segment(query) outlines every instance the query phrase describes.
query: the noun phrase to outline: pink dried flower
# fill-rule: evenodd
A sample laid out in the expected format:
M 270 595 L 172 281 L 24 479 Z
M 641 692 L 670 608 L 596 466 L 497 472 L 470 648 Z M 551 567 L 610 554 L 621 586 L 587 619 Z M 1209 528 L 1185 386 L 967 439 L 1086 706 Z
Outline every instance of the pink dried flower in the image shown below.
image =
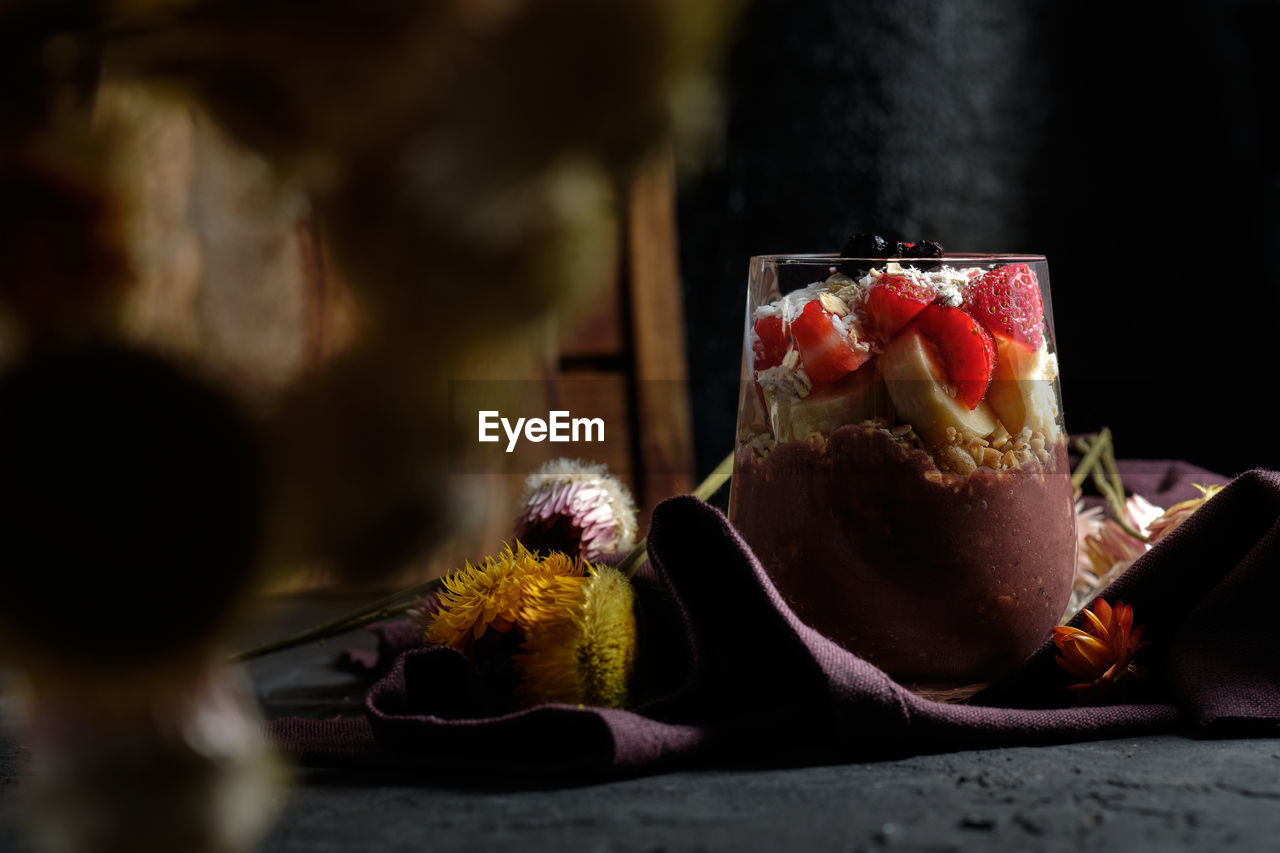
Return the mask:
M 1089 539 L 1102 533 L 1105 518 L 1103 506 L 1098 505 L 1086 509 L 1083 500 L 1077 500 L 1075 504 L 1077 543 L 1077 574 L 1086 570 L 1092 574 L 1092 564 L 1087 555 L 1087 544 Z
M 627 551 L 635 547 L 638 526 L 634 501 L 628 489 L 601 464 L 562 458 L 557 458 L 543 465 L 526 480 L 521 513 L 515 523 L 515 537 L 530 550 L 554 550 L 596 561 L 606 554 Z
M 1083 502 L 1077 502 L 1077 529 L 1078 545 L 1076 573 L 1073 592 L 1064 620 L 1073 615 L 1104 586 L 1125 570 L 1151 547 L 1148 541 L 1133 536 L 1116 520 L 1104 517 L 1102 507 L 1083 509 Z M 1148 526 L 1162 516 L 1163 510 L 1135 493 L 1126 500 L 1122 519 L 1130 528 L 1145 537 L 1149 536 Z
M 1132 536 L 1115 520 L 1104 517 L 1100 506 L 1086 511 L 1077 504 L 1078 566 L 1100 578 L 1111 572 L 1119 565 L 1126 567 L 1150 548 L 1146 541 Z M 1125 523 L 1144 537 L 1148 535 L 1147 525 L 1162 515 L 1163 510 L 1135 493 L 1126 500 L 1123 516 Z
M 1124 519 L 1131 527 L 1145 536 L 1149 535 L 1148 525 L 1163 514 L 1164 510 L 1160 507 L 1153 504 L 1140 495 L 1135 493 L 1126 500 L 1124 510 Z
M 1089 569 L 1099 578 L 1103 577 L 1120 565 L 1125 568 L 1148 550 L 1148 544 L 1130 535 L 1115 520 L 1108 518 L 1103 520 L 1101 530 L 1087 537 L 1084 544 L 1084 555 Z

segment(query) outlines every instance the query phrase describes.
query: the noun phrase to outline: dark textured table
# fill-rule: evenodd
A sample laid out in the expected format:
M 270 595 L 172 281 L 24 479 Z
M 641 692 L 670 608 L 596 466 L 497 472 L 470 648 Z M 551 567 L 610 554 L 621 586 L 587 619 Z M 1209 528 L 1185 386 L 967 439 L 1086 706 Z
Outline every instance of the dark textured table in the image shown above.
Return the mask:
M 385 771 L 299 770 L 290 800 L 261 848 L 266 851 L 375 851 L 699 850 L 770 851 L 788 848 L 847 851 L 887 849 L 916 850 L 1280 850 L 1280 740 L 1200 741 L 1171 735 L 1045 747 L 963 752 L 865 764 L 782 769 L 702 769 L 570 787 L 538 788 L 511 785 L 502 780 L 448 784 Z M 359 683 L 328 667 L 337 648 L 372 641 L 357 634 L 353 639 L 279 654 L 250 664 L 249 672 L 267 715 L 358 713 Z M 0 744 L 0 850 L 23 850 L 16 792 L 28 760 L 22 746 L 9 737 Z M 279 634 L 324 618 L 352 603 L 316 598 L 273 602 L 267 609 L 261 633 Z

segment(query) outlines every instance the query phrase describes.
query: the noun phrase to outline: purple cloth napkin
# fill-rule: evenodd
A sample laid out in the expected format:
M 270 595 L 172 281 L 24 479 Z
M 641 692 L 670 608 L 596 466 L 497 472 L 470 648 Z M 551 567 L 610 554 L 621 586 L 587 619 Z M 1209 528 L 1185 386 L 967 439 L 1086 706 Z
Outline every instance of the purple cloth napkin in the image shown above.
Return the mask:
M 413 635 L 384 633 L 380 663 L 391 665 L 367 692 L 365 717 L 335 720 L 283 719 L 271 724 L 277 742 L 307 763 L 389 763 L 436 771 L 475 770 L 550 776 L 647 772 L 693 762 L 760 765 L 842 762 L 931 751 L 1072 741 L 1172 730 L 1218 736 L 1280 734 L 1280 636 L 1271 627 L 1280 593 L 1280 473 L 1253 470 L 1240 477 L 1140 560 L 1103 594 L 1132 604 L 1151 644 L 1140 654 L 1148 673 L 1124 704 L 1077 707 L 1049 642 L 1011 676 L 962 704 L 934 702 L 917 696 L 871 665 L 800 624 L 771 585 L 758 562 L 720 511 L 689 496 L 670 498 L 654 510 L 649 540 L 651 560 L 636 579 L 641 610 L 641 642 L 634 692 L 641 702 L 631 711 L 549 705 L 495 716 L 483 715 L 483 680 L 467 660 L 451 649 L 421 646 L 398 651 Z M 1182 462 L 1125 462 L 1125 484 L 1163 507 L 1195 495 L 1194 482 L 1222 482 L 1222 478 Z

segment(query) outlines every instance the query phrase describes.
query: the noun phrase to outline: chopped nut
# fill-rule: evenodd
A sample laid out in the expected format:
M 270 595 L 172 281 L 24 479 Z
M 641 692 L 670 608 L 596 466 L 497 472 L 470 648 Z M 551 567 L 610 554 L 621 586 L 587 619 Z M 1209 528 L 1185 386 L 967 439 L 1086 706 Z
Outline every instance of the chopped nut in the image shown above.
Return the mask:
M 1043 436 L 1035 435 L 1030 441 L 1030 447 L 1032 451 L 1038 453 L 1044 451 L 1045 447 L 1045 440 Z
M 965 477 L 976 469 L 977 465 L 971 455 L 956 446 L 948 446 L 940 449 L 939 456 L 944 465 Z
M 994 449 L 988 447 L 982 449 L 982 452 L 980 464 L 994 469 L 1000 467 L 1001 453 Z
M 997 422 L 996 430 L 992 434 L 990 440 L 990 446 L 998 448 L 1002 446 L 1011 436 L 1003 424 L 1004 423 Z
M 901 424 L 894 427 L 889 431 L 891 435 L 896 438 L 900 438 L 904 436 L 912 430 L 912 426 L 909 424 Z
M 1001 456 L 1001 466 L 1005 468 L 1013 468 L 1016 463 L 1014 452 L 1012 450 L 1008 450 Z
M 848 306 L 856 304 L 860 301 L 862 295 L 860 286 L 851 282 L 850 284 L 838 286 L 832 291 L 834 295 L 840 299 Z
M 848 306 L 841 298 L 830 292 L 822 292 L 819 297 L 822 307 L 831 313 L 842 317 L 847 315 L 850 310 Z

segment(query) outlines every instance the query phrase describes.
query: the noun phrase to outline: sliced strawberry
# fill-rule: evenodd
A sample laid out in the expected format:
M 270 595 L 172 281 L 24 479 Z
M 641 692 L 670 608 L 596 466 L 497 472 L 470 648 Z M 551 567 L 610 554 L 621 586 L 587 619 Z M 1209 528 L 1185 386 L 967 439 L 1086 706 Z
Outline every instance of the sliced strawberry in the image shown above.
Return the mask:
M 908 276 L 893 274 L 888 274 L 880 277 L 867 292 L 863 302 L 863 309 L 868 319 L 871 332 L 882 341 L 888 341 L 910 322 L 927 305 L 936 298 L 936 290 L 931 286 Z
M 1034 351 L 1039 349 L 1043 342 L 1044 308 L 1035 272 L 1026 264 L 1012 264 L 990 270 L 967 283 L 964 307 L 996 336 L 1003 339 L 1016 341 Z
M 849 339 L 834 323 L 831 315 L 822 308 L 819 301 L 815 300 L 806 304 L 801 314 L 791 324 L 791 333 L 801 357 L 805 371 L 815 387 L 827 385 L 857 369 L 870 358 L 870 352 L 854 349 Z
M 753 364 L 755 371 L 763 370 L 780 364 L 789 346 L 789 337 L 782 318 L 778 316 L 766 316 L 757 319 L 753 327 L 755 334 L 752 346 L 754 357 Z
M 926 306 L 915 319 L 914 324 L 937 348 L 948 383 L 956 388 L 956 397 L 971 409 L 975 409 L 986 393 L 996 360 L 996 349 L 992 336 L 979 322 L 960 309 L 938 304 Z

